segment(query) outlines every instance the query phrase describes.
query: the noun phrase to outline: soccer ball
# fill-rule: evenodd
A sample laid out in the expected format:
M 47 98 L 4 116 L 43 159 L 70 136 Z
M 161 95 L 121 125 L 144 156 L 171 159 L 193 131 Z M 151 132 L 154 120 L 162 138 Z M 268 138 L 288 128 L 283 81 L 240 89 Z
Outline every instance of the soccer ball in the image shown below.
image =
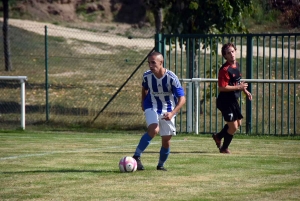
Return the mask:
M 137 164 L 136 160 L 132 157 L 128 156 L 126 156 L 122 158 L 121 159 L 119 162 L 119 168 L 122 173 L 127 172 L 133 172 L 137 170 Z

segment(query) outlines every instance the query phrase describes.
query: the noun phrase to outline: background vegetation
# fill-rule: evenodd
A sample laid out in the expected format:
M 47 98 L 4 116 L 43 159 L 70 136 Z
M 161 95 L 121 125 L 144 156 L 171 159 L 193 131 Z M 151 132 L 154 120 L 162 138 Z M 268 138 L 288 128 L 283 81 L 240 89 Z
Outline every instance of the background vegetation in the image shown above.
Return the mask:
M 2 75 L 19 75 L 25 72 L 30 78 L 26 88 L 27 106 L 27 121 L 30 126 L 42 125 L 43 129 L 55 121 L 54 128 L 66 126 L 64 122 L 74 118 L 73 124 L 68 126 L 77 128 L 81 126 L 85 128 L 97 113 L 119 88 L 129 75 L 140 63 L 143 58 L 149 51 L 149 47 L 142 50 L 132 46 L 124 45 L 109 45 L 102 42 L 88 41 L 83 38 L 79 39 L 74 39 L 52 36 L 48 38 L 49 46 L 50 100 L 51 120 L 45 123 L 45 86 L 44 67 L 45 63 L 44 52 L 44 36 L 12 26 L 10 27 L 13 68 L 12 72 L 1 72 Z M 63 26 L 52 28 L 48 31 L 60 33 L 64 27 L 78 29 L 70 30 L 68 34 L 75 35 L 86 34 L 92 32 L 99 38 L 111 35 L 115 38 L 121 37 L 130 44 L 136 40 L 143 44 L 148 39 L 152 39 L 155 32 L 154 28 L 147 23 L 153 22 L 153 15 L 148 9 L 143 23 L 135 22 L 125 24 L 117 23 L 119 14 L 106 24 L 98 18 L 90 21 L 80 15 L 84 12 L 86 16 L 97 13 L 85 10 L 91 8 L 88 0 L 86 5 L 77 10 L 78 18 L 74 21 L 65 21 L 58 16 L 48 20 L 54 24 Z M 139 87 L 132 89 L 125 87 L 122 93 L 117 96 L 116 101 L 108 108 L 106 116 L 99 118 L 98 128 L 111 129 L 144 129 L 143 116 L 135 111 L 128 112 L 127 108 L 139 108 Z M 266 30 L 272 30 L 272 32 L 291 30 L 291 25 L 279 26 L 281 10 L 263 1 L 254 1 L 253 7 L 246 11 L 243 16 L 244 22 L 249 30 L 255 32 L 262 32 Z M 4 95 L 2 102 L 0 121 L 9 116 L 9 120 L 2 127 L 19 124 L 19 94 L 18 83 L 2 83 Z M 208 72 L 210 67 L 217 68 L 220 64 L 221 56 L 209 60 L 206 56 L 204 68 L 199 71 L 203 77 L 215 76 L 216 72 Z M 10 14 L 17 17 L 16 12 L 26 19 L 40 19 L 40 15 L 33 15 L 34 11 L 26 15 L 17 8 L 22 8 L 19 3 L 28 1 L 12 1 Z M 205 110 L 204 127 L 211 131 L 213 109 L 214 110 L 214 100 L 210 100 Z M 139 86 L 140 74 L 148 67 L 144 64 L 129 84 L 133 86 Z M 300 44 L 287 38 L 282 39 L 282 45 L 296 47 Z M 271 70 L 269 77 L 275 72 L 280 78 L 280 73 L 287 72 L 287 68 L 278 70 Z M 279 88 L 278 93 L 288 88 L 290 94 L 298 86 L 290 86 Z M 44 30 L 44 23 L 39 26 L 31 29 L 35 31 Z M 183 67 L 182 72 L 177 72 L 180 77 L 184 78 L 187 70 Z M 204 91 L 205 97 L 215 92 L 209 89 Z M 296 60 L 291 63 L 291 70 L 300 61 Z M 268 65 L 272 66 L 276 62 L 273 58 Z M 131 121 L 130 128 L 125 125 L 127 121 Z M 131 94 L 131 99 L 126 98 L 127 93 Z M 257 64 L 262 63 L 261 59 L 257 59 Z M 186 63 L 186 58 L 183 57 L 182 63 Z M 109 76 L 117 75 L 114 80 Z M 185 116 L 185 108 L 181 115 Z M 282 63 L 287 63 L 287 60 L 282 60 Z M 273 104 L 270 108 L 277 108 Z M 149 43 L 151 48 L 154 43 Z M 266 65 L 263 69 L 269 69 Z M 287 119 L 283 114 L 282 118 Z M 205 55 L 201 52 L 201 57 Z M 293 71 L 297 73 L 297 68 Z M 182 122 L 184 127 L 186 122 Z M 28 24 L 27 28 L 32 25 Z
M 77 4 L 72 4 L 73 1 L 60 1 L 57 0 L 51 1 L 46 0 L 39 4 L 39 1 L 33 0 L 31 4 L 27 1 L 23 0 L 10 0 L 10 18 L 18 18 L 42 21 L 50 21 L 54 23 L 72 23 L 72 21 L 76 23 L 84 22 L 87 23 L 106 23 L 110 22 L 121 23 L 126 23 L 137 29 L 152 26 L 154 31 L 155 20 L 150 8 L 146 3 L 152 0 L 141 0 L 133 1 L 119 0 L 117 1 L 101 0 L 92 1 L 90 0 L 74 2 Z M 300 26 L 300 18 L 299 20 L 300 6 L 298 0 L 289 0 L 285 1 L 281 0 L 252 0 L 252 6 L 244 11 L 242 18 L 247 29 L 254 33 L 263 32 L 284 32 L 297 31 Z M 64 15 L 75 16 L 71 19 L 66 19 Z M 53 10 L 44 10 L 46 6 L 51 7 Z M 168 2 L 167 0 L 158 0 L 163 3 Z M 68 9 L 61 6 L 68 6 L 72 8 Z M 0 16 L 2 16 L 3 12 L 0 12 Z M 0 10 L 3 9 L 0 4 Z M 141 11 L 136 12 L 137 9 Z

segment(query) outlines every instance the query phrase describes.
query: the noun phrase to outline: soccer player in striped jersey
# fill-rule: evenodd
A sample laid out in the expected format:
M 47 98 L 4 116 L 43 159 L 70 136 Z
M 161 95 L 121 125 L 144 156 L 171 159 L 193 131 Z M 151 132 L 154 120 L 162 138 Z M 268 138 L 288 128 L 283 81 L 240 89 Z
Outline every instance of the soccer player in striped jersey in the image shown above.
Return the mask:
M 227 43 L 222 46 L 222 55 L 226 60 L 226 61 L 219 70 L 218 80 L 219 94 L 217 100 L 217 107 L 221 112 L 224 119 L 227 122 L 219 133 L 211 135 L 219 149 L 220 153 L 231 154 L 228 148 L 233 138 L 234 134 L 241 125 L 241 121 L 243 117 L 241 113 L 241 109 L 239 105 L 238 100 L 240 96 L 241 90 L 245 93 L 250 101 L 252 100 L 252 94 L 247 90 L 248 84 L 240 81 L 241 79 L 241 74 L 239 68 L 239 64 L 236 60 L 236 47 L 231 43 Z M 223 145 L 221 147 L 221 141 L 223 137 L 224 139 Z
M 164 165 L 170 153 L 170 141 L 172 137 L 176 135 L 175 121 L 174 118 L 186 101 L 184 91 L 178 78 L 173 72 L 163 67 L 164 60 L 162 54 L 158 52 L 153 52 L 148 57 L 149 70 L 144 73 L 143 77 L 141 95 L 142 97 L 141 102 L 141 106 L 144 113 L 147 125 L 147 131 L 141 138 L 136 148 L 133 158 L 135 158 L 138 165 L 137 170 L 144 170 L 144 166 L 142 165 L 140 157 L 149 144 L 152 139 L 159 133 L 161 137 L 162 143 L 157 168 L 157 170 L 161 170 L 166 171 Z

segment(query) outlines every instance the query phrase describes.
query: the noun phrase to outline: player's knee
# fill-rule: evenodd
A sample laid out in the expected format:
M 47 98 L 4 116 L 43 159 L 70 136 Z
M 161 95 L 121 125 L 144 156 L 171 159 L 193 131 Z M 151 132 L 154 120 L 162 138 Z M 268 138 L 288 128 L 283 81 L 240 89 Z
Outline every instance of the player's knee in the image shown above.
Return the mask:
M 238 126 L 237 130 L 241 125 L 241 120 L 237 120 Z
M 151 124 L 148 128 L 148 133 L 152 138 L 156 136 L 159 132 L 159 128 L 157 124 Z
M 233 124 L 229 126 L 228 131 L 229 134 L 234 134 L 238 129 L 238 124 Z
M 162 136 L 162 147 L 167 148 L 171 147 L 170 146 L 170 141 L 172 136 Z
M 228 131 L 229 134 L 233 134 L 238 130 L 234 128 L 233 128 L 229 128 Z

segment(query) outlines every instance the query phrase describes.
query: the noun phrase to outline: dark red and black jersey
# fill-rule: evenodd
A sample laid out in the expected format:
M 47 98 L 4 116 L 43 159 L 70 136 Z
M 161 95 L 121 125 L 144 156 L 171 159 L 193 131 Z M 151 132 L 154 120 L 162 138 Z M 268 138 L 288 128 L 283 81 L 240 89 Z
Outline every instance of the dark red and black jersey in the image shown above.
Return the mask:
M 222 65 L 223 66 L 219 69 L 218 82 L 218 86 L 221 87 L 226 87 L 227 85 L 232 86 L 240 85 L 241 75 L 239 68 L 239 64 L 237 61 L 236 64 L 230 64 L 227 62 Z M 236 99 L 240 97 L 240 91 L 238 90 L 234 91 L 226 92 L 220 92 L 218 98 L 225 101 L 227 100 L 231 101 L 230 100 Z

